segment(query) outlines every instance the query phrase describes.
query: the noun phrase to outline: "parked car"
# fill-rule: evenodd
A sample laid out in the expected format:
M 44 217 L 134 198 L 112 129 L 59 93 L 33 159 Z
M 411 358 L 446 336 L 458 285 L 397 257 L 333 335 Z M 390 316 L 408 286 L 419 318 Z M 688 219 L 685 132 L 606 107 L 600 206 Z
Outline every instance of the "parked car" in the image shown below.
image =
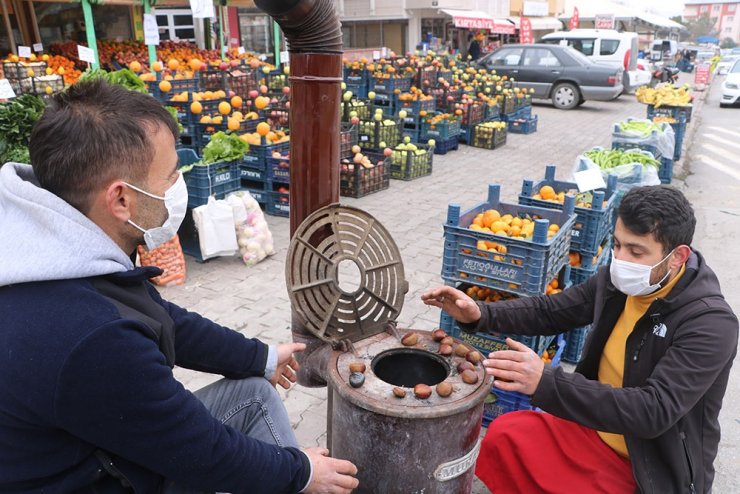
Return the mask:
M 740 99 L 740 60 L 737 60 L 729 70 L 727 75 L 722 84 L 722 93 L 720 103 L 720 107 L 725 107 L 737 104 Z
M 625 92 L 629 92 L 641 86 L 649 84 L 651 79 L 651 74 L 649 70 L 640 70 L 637 63 L 638 57 L 638 34 L 633 32 L 619 32 L 615 30 L 595 29 L 576 29 L 569 31 L 561 31 L 547 34 L 542 37 L 539 42 L 569 46 L 579 51 L 596 63 L 616 67 L 620 67 L 624 70 L 622 83 Z
M 511 78 L 534 90 L 533 98 L 551 99 L 554 106 L 561 109 L 572 109 L 588 100 L 613 100 L 623 92 L 622 77 L 622 69 L 596 64 L 581 53 L 569 47 L 549 44 L 514 44 L 503 46 L 477 61 L 477 65 L 488 70 L 495 70 L 497 74 Z
M 726 55 L 721 58 L 717 65 L 717 75 L 726 75 L 736 60 L 740 60 L 740 54 L 735 55 Z
M 670 63 L 674 61 L 679 49 L 677 41 L 668 39 L 657 39 L 652 41 L 650 52 L 650 60 L 655 63 L 660 62 L 666 62 Z

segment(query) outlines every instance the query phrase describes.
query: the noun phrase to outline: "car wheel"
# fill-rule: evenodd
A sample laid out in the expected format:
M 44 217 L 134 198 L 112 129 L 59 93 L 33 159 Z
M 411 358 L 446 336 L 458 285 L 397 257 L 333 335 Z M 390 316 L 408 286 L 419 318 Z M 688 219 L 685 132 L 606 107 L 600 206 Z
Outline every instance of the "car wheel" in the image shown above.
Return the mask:
M 578 104 L 581 98 L 577 87 L 571 83 L 560 83 L 555 86 L 552 95 L 552 102 L 557 108 L 567 110 L 575 108 Z

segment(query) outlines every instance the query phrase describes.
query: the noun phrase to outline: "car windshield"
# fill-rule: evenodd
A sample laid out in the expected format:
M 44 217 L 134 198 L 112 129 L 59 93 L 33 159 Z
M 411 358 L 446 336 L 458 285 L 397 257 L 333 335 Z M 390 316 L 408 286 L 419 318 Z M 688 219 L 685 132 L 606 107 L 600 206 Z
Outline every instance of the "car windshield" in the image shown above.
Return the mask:
M 730 70 L 730 73 L 740 73 L 740 60 L 736 61 Z
M 565 51 L 574 59 L 585 65 L 591 65 L 593 64 L 592 60 L 587 57 L 582 53 L 575 49 L 571 47 L 564 47 Z

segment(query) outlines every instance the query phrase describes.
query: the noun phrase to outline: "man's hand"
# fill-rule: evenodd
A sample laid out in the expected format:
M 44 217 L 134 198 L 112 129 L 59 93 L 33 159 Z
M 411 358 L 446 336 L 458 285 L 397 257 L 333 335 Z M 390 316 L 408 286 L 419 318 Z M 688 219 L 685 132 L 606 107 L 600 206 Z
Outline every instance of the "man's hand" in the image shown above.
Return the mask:
M 276 347 L 278 359 L 277 367 L 270 381 L 273 386 L 279 385 L 285 389 L 289 389 L 292 383 L 297 382 L 297 372 L 299 368 L 298 363 L 293 354 L 305 350 L 306 345 L 302 343 L 291 343 L 289 344 L 281 344 Z
M 525 345 L 510 338 L 506 338 L 506 344 L 513 350 L 505 350 L 489 353 L 489 358 L 482 362 L 487 374 L 495 376 L 494 386 L 505 391 L 514 391 L 529 395 L 534 394 L 544 372 L 544 362 L 534 351 Z
M 478 321 L 481 317 L 481 313 L 479 308 L 475 301 L 464 293 L 450 286 L 440 286 L 424 293 L 421 298 L 425 304 L 441 308 L 457 321 L 463 323 L 473 323 Z
M 357 467 L 352 463 L 348 461 L 329 457 L 329 451 L 324 448 L 309 448 L 304 450 L 311 462 L 313 470 L 313 475 L 310 483 L 303 492 L 307 494 L 348 494 L 359 485 L 359 481 L 354 477 L 357 473 Z

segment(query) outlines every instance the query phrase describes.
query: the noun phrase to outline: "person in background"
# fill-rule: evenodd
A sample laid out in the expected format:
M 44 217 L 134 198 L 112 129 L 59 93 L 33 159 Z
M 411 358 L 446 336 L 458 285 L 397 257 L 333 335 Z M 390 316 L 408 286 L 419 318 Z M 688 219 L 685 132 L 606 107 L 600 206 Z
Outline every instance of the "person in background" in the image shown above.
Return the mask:
M 0 493 L 178 493 L 182 492 L 281 493 L 348 493 L 358 485 L 354 464 L 329 457 L 325 448 L 299 449 L 286 410 L 274 386 L 290 387 L 296 380 L 297 363 L 293 355 L 306 347 L 302 344 L 266 345 L 164 300 L 148 280 L 163 273 L 156 267 L 135 267 L 130 258 L 139 244 L 151 250 L 174 237 L 186 213 L 188 195 L 183 175 L 177 170 L 177 123 L 153 97 L 96 80 L 80 83 L 54 96 L 31 133 L 30 148 L 31 165 L 9 163 L 0 168 L 0 306 L 3 312 L 0 341 Z M 189 392 L 173 376 L 174 365 L 226 377 L 194 393 Z
M 491 353 L 483 363 L 498 390 L 531 395 L 531 404 L 549 413 L 521 411 L 500 415 L 489 425 L 476 466 L 476 475 L 496 494 L 541 492 L 556 493 L 586 492 L 613 493 L 711 493 L 720 432 L 718 418 L 738 342 L 738 320 L 722 295 L 717 278 L 700 253 L 691 247 L 696 221 L 691 205 L 679 190 L 665 185 L 633 188 L 622 198 L 614 231 L 612 262 L 585 282 L 550 296 L 526 297 L 495 303 L 476 303 L 462 292 L 448 286 L 434 289 L 421 296 L 424 303 L 441 308 L 458 321 L 463 331 L 497 332 L 532 335 L 557 333 L 592 324 L 581 361 L 572 374 L 560 368 L 547 366 L 534 351 L 513 339 L 506 340 L 511 349 Z
M 470 35 L 469 38 L 468 55 L 472 60 L 476 60 L 480 58 L 481 52 L 481 46 L 479 41 L 476 36 Z

